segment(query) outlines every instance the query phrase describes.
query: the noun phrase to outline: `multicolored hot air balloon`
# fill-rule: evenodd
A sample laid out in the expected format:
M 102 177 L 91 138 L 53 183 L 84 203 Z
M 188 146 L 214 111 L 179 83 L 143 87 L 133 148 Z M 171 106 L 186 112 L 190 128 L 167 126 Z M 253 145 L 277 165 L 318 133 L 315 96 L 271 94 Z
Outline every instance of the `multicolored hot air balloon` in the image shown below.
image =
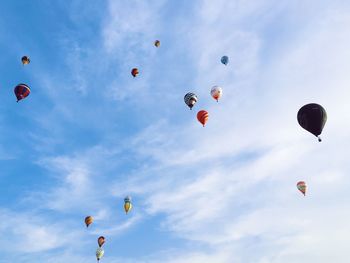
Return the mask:
M 105 242 L 105 237 L 104 236 L 100 236 L 97 241 L 98 241 L 98 243 L 99 247 L 102 247 Z
M 99 247 L 100 248 L 97 248 L 96 252 L 96 256 L 98 263 L 99 261 L 103 256 L 104 254 L 104 250 L 103 249 Z
M 303 181 L 301 181 L 297 183 L 297 187 L 300 192 L 305 196 L 307 188 L 307 186 L 305 182 Z
M 211 96 L 218 102 L 219 99 L 222 95 L 222 88 L 218 86 L 214 86 L 211 90 Z
M 85 223 L 87 228 L 90 224 L 94 223 L 93 222 L 93 217 L 92 216 L 87 216 L 85 219 Z
M 229 61 L 229 60 L 228 56 L 222 56 L 221 61 L 222 64 L 227 65 Z
M 297 117 L 298 122 L 302 128 L 303 128 L 313 134 L 317 137 L 319 142 L 321 142 L 321 138 L 318 136 L 321 134 L 325 124 L 327 120 L 327 114 L 324 108 L 320 105 L 315 103 L 311 103 L 311 104 L 304 105 L 298 112 Z
M 198 120 L 203 126 L 203 128 L 208 120 L 209 116 L 208 112 L 204 110 L 200 110 L 197 114 L 197 118 Z
M 192 110 L 192 108 L 198 100 L 197 96 L 193 93 L 190 92 L 188 93 L 184 96 L 184 100 L 187 106 Z
M 128 213 L 132 208 L 133 207 L 131 202 L 131 198 L 132 197 L 128 196 L 124 198 L 124 209 L 126 213 L 127 215 Z
M 26 65 L 30 63 L 30 58 L 27 56 L 23 56 L 21 59 L 23 65 Z
M 157 39 L 154 43 L 155 46 L 158 47 L 160 46 L 160 41 L 158 40 Z
M 139 72 L 137 68 L 133 68 L 131 72 L 132 76 L 135 77 L 139 74 Z
M 30 93 L 30 89 L 28 85 L 24 84 L 19 84 L 14 88 L 14 92 L 16 96 L 17 100 L 17 102 L 27 97 Z

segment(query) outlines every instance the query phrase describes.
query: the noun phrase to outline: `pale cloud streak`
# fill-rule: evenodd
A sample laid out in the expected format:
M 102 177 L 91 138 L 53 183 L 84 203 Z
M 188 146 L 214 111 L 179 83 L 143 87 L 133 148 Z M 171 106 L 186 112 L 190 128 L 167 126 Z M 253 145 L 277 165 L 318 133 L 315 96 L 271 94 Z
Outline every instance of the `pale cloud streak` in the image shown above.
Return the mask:
M 336 4 L 305 4 L 304 9 L 297 4 L 282 4 L 275 1 L 222 1 L 217 2 L 205 1 L 199 3 L 191 19 L 180 24 L 173 34 L 187 43 L 186 50 L 193 59 L 188 67 L 195 68 L 193 86 L 178 88 L 176 79 L 164 96 L 169 99 L 184 97 L 181 90 L 195 88 L 201 98 L 195 109 L 205 108 L 210 112 L 210 118 L 207 127 L 203 128 L 196 122 L 195 112 L 177 110 L 182 102 L 160 101 L 158 111 L 149 111 L 156 121 L 120 143 L 118 136 L 111 136 L 93 149 L 45 159 L 41 164 L 57 177 L 58 185 L 45 193 L 48 208 L 68 213 L 75 209 L 82 213 L 93 207 L 104 207 L 95 211 L 100 224 L 90 235 L 102 232 L 112 235 L 120 235 L 142 221 L 145 216 L 162 219 L 160 223 L 162 229 L 187 244 L 188 248 L 176 248 L 170 251 L 164 250 L 136 262 L 211 262 L 228 263 L 233 262 L 328 262 L 332 255 L 335 262 L 347 262 L 347 222 L 349 218 L 347 189 L 350 183 L 346 176 L 350 168 L 347 161 L 348 137 L 350 126 L 346 121 L 350 108 L 347 101 L 348 95 L 349 50 L 350 39 L 346 33 L 350 24 L 349 7 Z M 124 61 L 120 61 L 120 71 L 127 75 L 136 58 L 132 48 L 145 55 L 140 59 L 145 66 L 143 70 L 150 70 L 152 65 L 145 60 L 155 57 L 155 52 L 147 49 L 154 39 L 153 32 L 160 27 L 157 13 L 166 2 L 158 2 L 153 6 L 151 2 L 119 4 L 110 1 L 108 20 L 102 34 L 102 41 L 111 60 L 123 55 Z M 295 120 L 298 108 L 309 101 L 324 104 L 329 115 L 321 144 L 311 135 L 301 129 Z M 152 73 L 145 73 L 145 78 L 129 84 L 130 76 L 114 80 L 107 91 L 117 94 L 111 98 L 121 101 L 133 96 L 135 100 L 148 98 L 149 84 L 154 82 Z M 136 213 L 127 221 L 120 220 L 116 226 L 107 208 L 116 209 L 113 205 L 101 205 L 108 200 L 120 198 L 129 193 L 137 195 Z M 278 31 L 274 39 L 265 36 L 266 31 L 282 16 L 286 16 L 284 33 Z M 218 104 L 209 97 L 210 87 L 216 84 L 224 86 L 224 96 Z M 304 198 L 295 188 L 297 180 L 307 180 L 310 194 Z M 122 171 L 118 178 L 114 178 L 123 163 L 126 155 L 136 162 L 129 171 Z M 62 242 L 54 238 L 43 248 L 29 247 L 30 252 L 59 247 Z M 222 54 L 230 55 L 231 62 L 227 68 L 220 64 L 219 59 Z M 44 240 L 47 236 L 47 229 L 39 227 L 31 231 Z M 155 84 L 151 90 L 161 98 L 163 88 Z M 138 109 L 151 104 L 142 100 Z M 274 50 L 267 50 L 269 44 L 279 46 Z M 167 103 L 176 110 L 172 112 L 166 108 Z M 225 10 L 232 10 L 232 16 L 225 14 Z M 190 25 L 188 34 L 180 35 Z M 131 12 L 138 19 L 130 19 Z M 123 261 L 117 258 L 110 262 Z

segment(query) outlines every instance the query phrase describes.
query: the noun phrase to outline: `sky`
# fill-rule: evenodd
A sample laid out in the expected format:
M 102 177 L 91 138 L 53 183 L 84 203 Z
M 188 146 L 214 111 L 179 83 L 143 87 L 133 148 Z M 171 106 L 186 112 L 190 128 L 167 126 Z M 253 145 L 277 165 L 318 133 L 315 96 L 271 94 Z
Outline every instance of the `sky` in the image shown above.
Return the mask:
M 106 236 L 105 255 L 100 262 L 119 263 L 310 263 L 349 263 L 350 203 L 349 121 L 350 71 L 350 1 L 205 0 L 179 1 L 154 0 L 86 1 L 9 1 L 0 2 L 0 99 L 0 241 L 1 253 L 0 262 L 37 263 L 96 262 L 97 237 Z M 296 117 L 299 108 L 308 103 L 319 103 L 327 110 L 328 119 L 322 134 L 322 142 L 299 126 Z M 30 86 L 31 94 L 17 104 L 13 89 L 20 82 Z M 185 104 L 182 97 L 188 92 L 195 92 L 200 99 L 191 112 Z M 209 111 L 209 120 L 204 129 L 196 119 L 196 112 L 202 109 Z M 218 103 L 210 97 L 210 88 L 215 85 L 223 87 L 223 95 Z M 127 216 L 123 209 L 126 194 L 132 197 L 134 208 Z M 296 182 L 307 181 L 308 191 L 305 198 L 296 188 Z M 87 229 L 83 219 L 88 215 L 94 216 L 95 222 Z M 31 63 L 23 67 L 21 60 L 22 55 L 29 55 Z M 220 64 L 220 57 L 228 55 L 231 62 L 226 66 Z M 129 72 L 136 66 L 141 73 L 134 79 Z M 159 49 L 153 45 L 156 39 L 162 41 Z

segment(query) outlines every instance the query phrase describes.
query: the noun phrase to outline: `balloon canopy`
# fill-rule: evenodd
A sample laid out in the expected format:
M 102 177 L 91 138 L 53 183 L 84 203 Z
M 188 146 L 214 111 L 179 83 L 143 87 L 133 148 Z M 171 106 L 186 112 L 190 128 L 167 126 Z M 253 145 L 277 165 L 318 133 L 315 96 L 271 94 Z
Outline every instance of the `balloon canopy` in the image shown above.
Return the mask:
M 311 133 L 317 137 L 320 142 L 321 140 L 319 137 L 320 133 L 321 134 L 327 120 L 327 114 L 325 110 L 321 105 L 315 103 L 311 103 L 306 105 L 305 105 L 298 111 L 297 118 L 298 122 L 302 128 L 303 128 Z
M 85 219 L 85 223 L 87 228 L 90 224 L 94 223 L 93 222 L 93 217 L 92 216 L 87 216 Z
M 300 181 L 297 183 L 297 187 L 300 192 L 305 196 L 306 194 L 307 186 L 305 182 L 304 181 Z
M 195 105 L 198 100 L 198 97 L 193 93 L 190 92 L 188 93 L 184 96 L 184 100 L 187 106 L 192 110 L 193 106 Z
M 222 56 L 221 61 L 222 64 L 227 65 L 229 61 L 229 60 L 228 56 Z
M 207 111 L 203 110 L 202 110 L 197 113 L 197 117 L 198 121 L 203 125 L 203 128 L 208 120 L 209 116 L 209 115 Z
M 21 59 L 23 65 L 26 65 L 30 63 L 30 58 L 27 56 L 23 56 Z
M 25 84 L 19 84 L 14 88 L 14 92 L 17 99 L 17 102 L 27 97 L 30 93 L 31 92 L 29 86 Z

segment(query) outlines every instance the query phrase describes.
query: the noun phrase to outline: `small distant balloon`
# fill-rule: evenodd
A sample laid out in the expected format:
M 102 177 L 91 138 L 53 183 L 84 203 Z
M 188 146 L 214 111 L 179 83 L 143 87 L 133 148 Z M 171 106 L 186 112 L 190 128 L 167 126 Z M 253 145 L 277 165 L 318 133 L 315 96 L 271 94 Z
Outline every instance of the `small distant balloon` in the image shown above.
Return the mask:
M 193 93 L 190 92 L 188 93 L 184 96 L 184 100 L 187 106 L 192 110 L 192 108 L 198 100 L 197 96 Z
M 222 56 L 221 61 L 222 64 L 227 65 L 229 63 L 229 59 L 228 56 Z
M 102 247 L 105 242 L 105 237 L 104 236 L 100 236 L 97 241 L 98 241 L 98 243 L 99 247 Z
M 96 257 L 98 262 L 101 258 L 102 258 L 104 254 L 104 250 L 103 249 L 99 247 L 98 249 L 97 247 L 96 253 Z
M 297 187 L 300 192 L 305 196 L 306 194 L 307 186 L 305 182 L 304 181 L 300 181 L 297 183 Z
M 197 118 L 198 120 L 203 126 L 203 128 L 208 120 L 209 116 L 208 112 L 204 110 L 200 110 L 197 114 Z
M 30 58 L 27 56 L 23 56 L 21 60 L 23 65 L 26 65 L 30 63 Z
M 132 76 L 135 77 L 139 74 L 139 70 L 137 68 L 133 68 L 131 72 Z
M 86 227 L 90 227 L 88 226 L 93 223 L 93 217 L 91 216 L 87 216 L 85 219 L 85 220 Z
M 222 95 L 222 88 L 218 86 L 214 86 L 211 90 L 211 95 L 218 103 L 218 101 Z
M 318 136 L 321 134 L 327 120 L 327 114 L 325 110 L 321 105 L 315 103 L 311 103 L 306 105 L 299 109 L 297 116 L 297 119 L 300 126 L 314 135 L 318 138 L 319 142 L 321 142 L 321 138 Z
M 157 39 L 154 43 L 154 45 L 158 48 L 160 45 L 160 41 L 158 40 Z
M 14 92 L 17 99 L 17 102 L 27 97 L 30 93 L 31 92 L 29 86 L 25 84 L 19 84 L 14 88 Z
M 131 202 L 131 198 L 132 197 L 128 196 L 124 198 L 124 209 L 126 213 L 127 215 L 128 213 L 132 208 L 133 207 Z

